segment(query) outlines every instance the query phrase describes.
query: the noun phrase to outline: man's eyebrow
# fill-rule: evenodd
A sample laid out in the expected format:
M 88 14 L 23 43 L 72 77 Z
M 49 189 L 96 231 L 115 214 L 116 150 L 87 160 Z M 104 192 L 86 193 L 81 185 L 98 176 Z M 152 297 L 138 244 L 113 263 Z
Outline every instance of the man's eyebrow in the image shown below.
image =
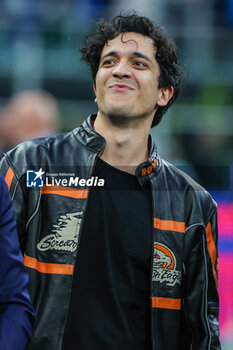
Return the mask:
M 152 60 L 146 55 L 136 51 L 137 52 L 133 52 L 133 56 L 137 57 L 142 58 L 151 63 L 152 64 L 153 64 Z
M 153 64 L 152 60 L 146 55 L 141 53 L 137 51 L 134 52 L 130 55 L 133 56 L 137 57 L 142 58 L 151 63 L 152 64 Z M 107 57 L 118 57 L 121 55 L 115 51 L 109 51 L 111 52 L 107 52 L 102 58 L 101 56 L 101 61 Z
M 111 56 L 116 57 L 120 56 L 119 55 L 116 51 L 109 51 L 111 52 L 107 52 L 102 58 L 101 56 L 101 61 L 107 57 Z

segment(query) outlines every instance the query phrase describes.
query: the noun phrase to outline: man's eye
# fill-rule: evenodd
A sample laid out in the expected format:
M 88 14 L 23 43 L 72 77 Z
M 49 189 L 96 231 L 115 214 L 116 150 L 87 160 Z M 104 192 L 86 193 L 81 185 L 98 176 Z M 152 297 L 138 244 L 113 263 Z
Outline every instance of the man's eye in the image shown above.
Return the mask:
M 135 61 L 134 64 L 135 65 L 138 67 L 146 67 L 146 64 L 144 62 L 140 61 Z
M 103 63 L 103 65 L 114 65 L 115 63 L 115 61 L 111 59 L 107 59 L 109 60 L 105 60 Z

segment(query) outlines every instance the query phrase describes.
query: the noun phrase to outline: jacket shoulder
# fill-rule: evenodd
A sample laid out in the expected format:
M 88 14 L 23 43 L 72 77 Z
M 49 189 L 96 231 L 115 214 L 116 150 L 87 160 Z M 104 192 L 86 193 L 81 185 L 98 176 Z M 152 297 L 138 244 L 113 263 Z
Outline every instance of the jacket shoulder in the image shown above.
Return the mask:
M 66 159 L 66 154 L 68 158 L 68 154 L 73 150 L 75 144 L 77 144 L 77 139 L 73 131 L 66 133 L 58 134 L 48 137 L 39 138 L 23 142 L 11 150 L 7 152 L 4 156 L 8 162 L 12 167 L 17 174 L 20 175 L 24 172 L 31 167 L 31 168 L 40 167 L 47 164 L 48 159 L 50 164 L 59 164 L 59 161 Z
M 214 200 L 209 192 L 189 175 L 172 164 L 162 159 L 164 175 L 166 179 L 165 181 L 169 183 L 170 190 L 178 191 L 179 197 L 184 202 L 185 206 L 186 215 L 189 216 L 191 211 L 195 207 L 199 213 L 203 213 L 203 219 L 204 223 L 207 223 L 209 219 L 216 210 L 217 208 L 217 204 Z
M 178 167 L 167 161 L 162 159 L 161 162 L 162 164 L 162 168 L 167 176 L 172 180 L 174 186 L 178 186 L 176 187 L 181 188 L 188 186 L 186 185 L 193 187 L 193 189 L 198 190 L 205 190 L 202 186 L 189 175 Z

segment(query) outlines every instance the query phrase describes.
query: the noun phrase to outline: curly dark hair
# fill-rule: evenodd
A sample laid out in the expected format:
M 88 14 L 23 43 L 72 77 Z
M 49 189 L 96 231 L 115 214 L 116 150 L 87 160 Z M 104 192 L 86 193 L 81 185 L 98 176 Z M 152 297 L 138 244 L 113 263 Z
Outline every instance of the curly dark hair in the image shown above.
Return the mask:
M 108 41 L 113 39 L 122 33 L 129 32 L 135 32 L 146 36 L 152 39 L 157 50 L 155 56 L 160 68 L 160 73 L 158 85 L 159 88 L 169 86 L 173 86 L 174 90 L 174 94 L 165 107 L 158 107 L 153 120 L 152 127 L 158 125 L 161 120 L 163 115 L 174 102 L 180 92 L 182 79 L 182 68 L 178 63 L 176 46 L 172 40 L 168 38 L 164 30 L 148 18 L 146 17 L 140 16 L 133 12 L 133 13 L 121 14 L 113 18 L 111 22 L 107 22 L 102 19 L 96 22 L 96 28 L 95 32 L 87 36 L 84 42 L 84 46 L 79 49 L 82 54 L 82 58 L 90 67 L 94 81 L 97 73 L 103 48 Z

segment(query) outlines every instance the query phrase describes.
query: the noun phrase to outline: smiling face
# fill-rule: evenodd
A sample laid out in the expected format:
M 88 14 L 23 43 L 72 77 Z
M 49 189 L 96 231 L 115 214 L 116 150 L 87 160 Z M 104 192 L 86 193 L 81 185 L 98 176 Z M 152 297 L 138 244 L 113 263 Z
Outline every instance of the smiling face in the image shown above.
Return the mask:
M 97 72 L 95 89 L 99 111 L 103 116 L 108 117 L 117 123 L 122 123 L 147 119 L 152 123 L 153 118 L 158 106 L 166 105 L 172 95 L 173 91 L 172 87 L 158 89 L 158 82 L 160 71 L 159 66 L 155 58 L 156 49 L 151 38 L 138 33 L 130 32 L 119 35 L 107 43 L 102 50 L 99 67 Z

